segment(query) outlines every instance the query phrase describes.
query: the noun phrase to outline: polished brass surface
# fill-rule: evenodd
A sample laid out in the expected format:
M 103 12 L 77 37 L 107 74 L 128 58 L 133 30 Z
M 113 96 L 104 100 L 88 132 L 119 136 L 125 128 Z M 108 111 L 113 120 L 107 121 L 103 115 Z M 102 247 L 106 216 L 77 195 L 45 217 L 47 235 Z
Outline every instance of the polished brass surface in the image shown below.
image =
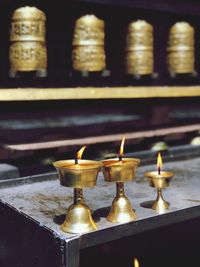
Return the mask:
M 124 191 L 124 182 L 130 181 L 134 179 L 135 177 L 135 173 L 136 169 L 140 163 L 140 160 L 135 158 L 123 158 L 120 161 L 118 157 L 113 159 L 102 160 L 103 165 L 102 169 L 105 181 L 110 182 L 115 182 L 116 184 L 116 196 L 113 201 L 110 210 L 108 217 L 107 215 L 107 220 L 112 222 L 115 223 L 123 223 L 131 221 L 136 219 L 136 215 L 132 208 L 131 204 L 128 198 L 125 196 Z
M 162 189 L 168 186 L 169 186 L 171 180 L 173 176 L 173 174 L 172 172 L 162 171 L 161 172 L 160 176 L 157 171 L 153 171 L 155 172 L 146 172 L 145 175 L 148 179 L 149 183 L 150 186 L 153 187 Z
M 82 191 L 83 190 L 79 188 L 75 188 L 74 191 L 74 203 L 67 209 L 67 213 L 66 218 L 62 225 L 61 226 L 61 230 L 68 233 L 79 233 L 79 234 L 91 231 L 97 229 L 97 226 L 93 219 L 91 215 L 91 211 L 90 209 L 84 202 Z
M 153 203 L 152 208 L 152 209 L 157 211 L 157 212 L 161 213 L 165 210 L 169 208 L 169 202 L 165 201 L 162 194 L 162 190 L 161 189 L 157 189 L 157 197 L 155 202 Z
M 27 42 L 14 42 L 14 43 L 10 45 L 10 50 L 9 54 L 10 62 L 10 67 L 12 70 L 21 71 L 29 71 L 42 70 L 46 69 L 47 63 L 47 55 L 46 48 L 45 44 L 38 42 L 32 42 L 25 41 Z
M 47 57 L 45 31 L 45 25 L 46 17 L 44 13 L 40 10 L 34 7 L 27 7 L 18 8 L 14 13 L 12 18 L 10 34 L 10 50 L 9 54 L 10 64 L 10 69 L 13 71 L 27 71 L 46 70 L 47 66 Z
M 79 46 L 74 48 L 72 52 L 73 65 L 73 69 L 77 71 L 87 71 L 91 72 L 96 71 L 100 71 L 106 68 L 105 59 L 105 55 L 104 48 L 103 46 L 99 46 L 91 45 L 89 46 Z
M 46 17 L 44 13 L 40 10 L 34 7 L 30 7 L 26 6 L 18 9 L 14 12 L 12 19 L 10 34 L 10 41 L 14 42 L 17 41 L 36 41 L 45 42 L 45 25 Z
M 75 160 L 63 160 L 57 161 L 53 163 L 54 167 L 57 169 L 60 180 L 60 184 L 63 186 L 75 188 L 92 187 L 94 187 L 96 184 L 98 173 L 100 169 L 101 165 L 101 163 L 97 161 L 85 160 L 81 159 L 77 165 L 74 164 Z
M 106 87 L 102 88 L 98 87 L 60 88 L 42 88 L 11 88 L 1 88 L 0 101 L 35 101 L 42 100 L 40 101 L 49 100 L 67 100 L 90 99 L 126 99 L 149 98 L 166 98 L 189 97 L 193 97 L 200 96 L 200 86 L 171 86 L 173 87 L 166 86 L 158 86 L 154 87 L 150 86 L 137 86 L 131 87 Z
M 194 73 L 195 71 L 195 65 L 194 44 L 194 29 L 189 23 L 185 22 L 176 22 L 171 28 L 169 34 L 168 44 L 167 51 L 167 61 L 168 69 L 170 73 L 175 74 Z
M 116 185 L 116 196 L 113 201 L 111 206 L 110 211 L 107 217 L 107 220 L 112 222 L 115 223 L 123 223 L 135 220 L 137 217 L 135 212 L 133 211 L 132 206 L 128 198 L 125 196 L 124 191 L 124 184 L 120 182 L 117 182 Z
M 93 15 L 86 15 L 79 18 L 76 22 L 73 36 L 72 49 L 72 55 L 73 69 L 77 71 L 87 71 L 91 72 L 96 71 L 101 71 L 105 69 L 106 65 L 105 61 L 104 40 L 105 36 L 104 31 L 104 22 Z
M 102 161 L 103 165 L 103 169 L 102 170 L 104 175 L 105 181 L 110 182 L 125 182 L 133 180 L 135 177 L 135 173 L 136 169 L 140 163 L 140 160 L 135 158 L 123 158 L 120 162 L 118 158 L 113 158 L 115 159 L 110 159 L 104 160 Z
M 79 45 L 104 45 L 104 21 L 99 19 L 94 15 L 86 15 L 77 19 L 75 26 L 73 38 L 73 43 L 72 43 L 74 46 Z
M 153 74 L 154 70 L 153 45 L 153 26 L 145 21 L 143 20 L 139 20 L 129 24 L 127 34 L 126 41 L 125 60 L 126 74 L 133 75 L 142 75 Z
M 40 20 L 44 21 L 46 20 L 46 16 L 45 15 L 42 11 L 35 7 L 25 6 L 26 7 L 22 7 L 15 10 L 13 14 L 13 20 L 29 20 L 31 17 L 34 20 Z
M 162 193 L 162 189 L 169 186 L 171 180 L 173 176 L 173 173 L 171 172 L 165 171 L 161 171 L 159 175 L 157 170 L 153 172 L 146 172 L 144 176 L 148 178 L 149 184 L 152 188 L 153 187 L 157 188 L 157 197 L 155 201 L 153 202 L 152 209 L 153 209 L 160 213 L 164 212 L 167 208 L 168 209 L 170 204 L 166 201 L 164 199 Z
M 97 161 L 78 159 L 78 163 L 75 165 L 75 160 L 63 160 L 57 161 L 53 163 L 54 166 L 57 170 L 61 185 L 66 187 L 70 187 L 74 188 L 74 203 L 68 208 L 66 218 L 64 222 L 61 227 L 61 231 L 72 233 L 82 233 L 97 229 L 97 226 L 92 218 L 90 209 L 84 202 L 83 197 L 82 188 L 87 187 L 95 187 L 98 175 L 101 165 L 101 163 Z

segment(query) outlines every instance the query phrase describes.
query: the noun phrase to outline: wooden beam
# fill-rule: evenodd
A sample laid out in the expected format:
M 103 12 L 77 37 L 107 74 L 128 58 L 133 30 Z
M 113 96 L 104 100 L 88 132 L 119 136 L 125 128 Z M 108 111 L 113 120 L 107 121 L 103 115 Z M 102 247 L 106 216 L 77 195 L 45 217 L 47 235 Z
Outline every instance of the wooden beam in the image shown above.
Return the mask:
M 181 126 L 166 128 L 159 128 L 161 129 L 143 131 L 135 132 L 123 133 L 111 135 L 95 136 L 83 138 L 74 139 L 60 140 L 43 142 L 31 143 L 24 144 L 6 145 L 5 146 L 6 149 L 18 151 L 30 151 L 34 150 L 53 149 L 62 147 L 73 146 L 97 144 L 100 143 L 113 142 L 121 140 L 124 135 L 127 139 L 149 138 L 157 136 L 163 136 L 173 134 L 191 132 L 200 130 L 200 124 L 192 124 L 194 125 Z

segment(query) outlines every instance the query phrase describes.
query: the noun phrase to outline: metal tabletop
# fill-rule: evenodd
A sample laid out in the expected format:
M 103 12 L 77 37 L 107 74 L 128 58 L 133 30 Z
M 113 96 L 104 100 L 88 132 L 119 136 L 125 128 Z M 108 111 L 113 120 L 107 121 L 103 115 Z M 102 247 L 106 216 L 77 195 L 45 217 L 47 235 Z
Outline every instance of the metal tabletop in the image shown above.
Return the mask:
M 196 218 L 200 216 L 200 195 L 199 191 L 200 185 L 200 158 L 181 161 L 164 163 L 163 170 L 170 170 L 174 172 L 174 177 L 172 180 L 170 187 L 166 188 L 163 193 L 166 200 L 170 202 L 170 209 L 164 213 L 160 214 L 148 208 L 144 208 L 144 203 L 155 199 L 156 193 L 154 188 L 149 187 L 147 180 L 143 175 L 145 171 L 152 171 L 156 169 L 156 165 L 138 167 L 136 178 L 133 182 L 125 183 L 125 191 L 131 202 L 133 207 L 136 211 L 138 219 L 132 222 L 121 224 L 114 224 L 106 220 L 105 216 L 108 211 L 115 194 L 115 184 L 104 182 L 102 174 L 99 175 L 97 186 L 92 189 L 84 189 L 85 201 L 93 211 L 94 217 L 98 224 L 98 230 L 80 235 L 63 233 L 60 229 L 61 220 L 66 212 L 67 207 L 73 202 L 73 189 L 63 187 L 60 185 L 56 174 L 50 174 L 34 177 L 29 177 L 2 183 L 0 191 L 0 198 L 2 202 L 22 214 L 36 223 L 52 232 L 53 235 L 57 236 L 66 242 L 66 266 L 74 267 L 79 265 L 79 253 L 81 249 L 86 248 L 143 232 L 163 226 Z

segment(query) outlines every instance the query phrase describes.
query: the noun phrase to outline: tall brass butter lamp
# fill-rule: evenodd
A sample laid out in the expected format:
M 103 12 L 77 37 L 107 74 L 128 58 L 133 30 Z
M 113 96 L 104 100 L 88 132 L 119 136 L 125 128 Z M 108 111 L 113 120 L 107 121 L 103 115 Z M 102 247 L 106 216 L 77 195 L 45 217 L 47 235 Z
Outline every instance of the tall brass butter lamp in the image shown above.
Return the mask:
M 136 219 L 136 215 L 132 208 L 131 204 L 124 192 L 124 182 L 132 181 L 135 176 L 135 171 L 138 165 L 140 164 L 140 160 L 135 158 L 123 158 L 123 152 L 125 139 L 124 137 L 121 143 L 119 154 L 119 157 L 102 161 L 103 165 L 103 172 L 105 181 L 110 182 L 116 182 L 116 196 L 113 201 L 111 206 L 110 211 L 106 219 L 114 223 L 123 223 L 132 221 Z
M 75 159 L 66 160 L 62 160 L 54 162 L 53 164 L 57 170 L 59 177 L 61 186 L 70 187 L 74 188 L 74 203 L 68 208 L 66 218 L 61 226 L 61 230 L 65 232 L 72 233 L 82 233 L 98 229 L 97 226 L 92 217 L 90 208 L 84 203 L 83 194 L 83 188 L 88 187 L 90 188 L 95 186 L 101 165 L 101 163 L 97 161 L 87 160 L 80 159 L 85 148 L 84 146 L 81 150 L 79 150 Z

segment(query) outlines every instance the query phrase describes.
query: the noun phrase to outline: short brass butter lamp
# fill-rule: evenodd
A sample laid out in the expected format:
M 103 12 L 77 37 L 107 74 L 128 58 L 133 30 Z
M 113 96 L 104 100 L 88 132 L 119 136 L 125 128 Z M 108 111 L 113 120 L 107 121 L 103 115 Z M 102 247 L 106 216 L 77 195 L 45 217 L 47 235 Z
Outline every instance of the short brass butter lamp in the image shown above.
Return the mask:
M 87 187 L 90 188 L 95 186 L 100 168 L 102 164 L 98 161 L 86 160 L 81 159 L 83 151 L 84 151 L 85 147 L 81 148 L 74 159 L 68 160 L 63 160 L 57 161 L 53 163 L 58 172 L 60 183 L 62 186 L 74 188 L 74 203 L 68 208 L 66 218 L 64 222 L 61 226 L 61 230 L 65 232 L 72 233 L 82 233 L 98 229 L 97 226 L 92 217 L 90 208 L 84 203 L 83 194 L 83 188 Z
M 110 182 L 116 182 L 116 196 L 113 201 L 110 211 L 107 217 L 107 220 L 114 223 L 123 223 L 135 220 L 136 219 L 136 215 L 132 208 L 131 204 L 124 192 L 124 183 L 133 180 L 135 176 L 135 171 L 137 167 L 140 163 L 140 160 L 135 158 L 123 158 L 123 151 L 125 139 L 124 137 L 121 144 L 118 158 L 108 159 L 102 161 L 103 165 L 103 172 L 105 181 Z
M 149 181 L 149 185 L 152 187 L 158 188 L 157 189 L 157 197 L 155 201 L 153 202 L 152 209 L 157 211 L 157 212 L 161 213 L 170 207 L 168 202 L 164 200 L 162 193 L 162 189 L 169 186 L 171 180 L 174 174 L 173 173 L 173 172 L 166 171 L 162 171 L 162 158 L 160 153 L 158 153 L 157 164 L 157 171 L 151 172 L 147 172 L 145 173 L 145 177 L 147 177 Z

